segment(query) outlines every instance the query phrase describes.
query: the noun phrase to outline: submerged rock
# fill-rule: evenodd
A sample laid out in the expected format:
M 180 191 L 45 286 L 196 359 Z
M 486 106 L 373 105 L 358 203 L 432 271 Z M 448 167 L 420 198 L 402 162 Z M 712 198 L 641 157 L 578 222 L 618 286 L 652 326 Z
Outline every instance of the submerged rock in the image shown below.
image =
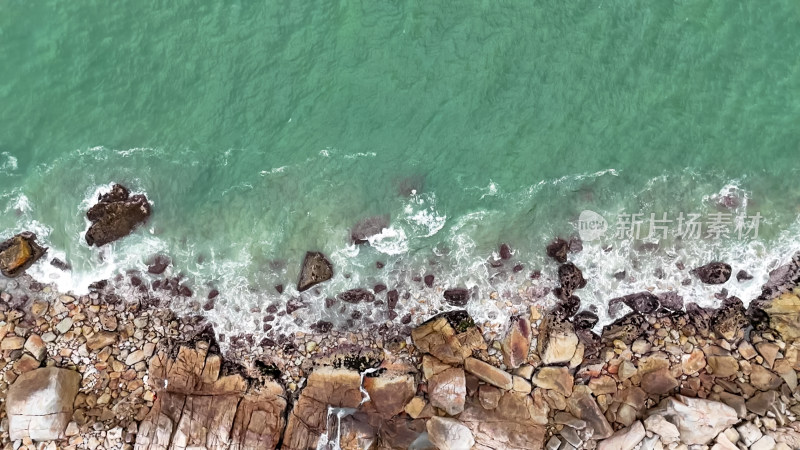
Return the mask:
M 145 196 L 140 194 L 131 196 L 128 189 L 116 183 L 110 192 L 99 196 L 98 203 L 91 207 L 87 213 L 87 217 L 92 223 L 85 235 L 86 243 L 90 245 L 102 246 L 128 235 L 138 226 L 146 221 L 151 213 L 151 205 Z
M 368 239 L 373 236 L 380 234 L 384 229 L 389 227 L 389 216 L 380 215 L 382 216 L 373 216 L 362 219 L 354 225 L 351 231 L 351 241 L 356 244 L 364 244 L 368 243 Z
M 319 252 L 307 252 L 304 259 L 297 287 L 299 292 L 303 292 L 316 285 L 332 278 L 333 274 L 333 269 L 332 265 L 325 255 Z
M 736 278 L 738 282 L 741 282 L 751 280 L 755 278 L 745 270 L 741 270 L 737 273 Z
M 46 253 L 47 249 L 37 244 L 35 234 L 28 232 L 22 232 L 0 244 L 0 272 L 6 277 L 13 278 L 20 275 Z
M 364 289 L 360 288 L 356 288 L 341 293 L 336 297 L 340 300 L 345 302 L 354 304 L 361 303 L 370 303 L 374 302 L 375 296 L 370 292 Z
M 692 271 L 703 283 L 710 284 L 723 284 L 729 280 L 731 276 L 732 270 L 729 264 L 721 262 L 713 262 L 697 268 Z
M 445 301 L 449 304 L 453 306 L 465 306 L 468 302 L 470 298 L 470 293 L 467 289 L 461 288 L 454 288 L 446 290 L 443 294 Z
M 71 266 L 66 262 L 58 258 L 53 258 L 50 262 L 51 265 L 63 271 L 67 271 L 71 270 Z
M 156 254 L 153 258 L 148 264 L 148 271 L 149 273 L 158 275 L 163 274 L 171 263 L 170 257 L 160 254 Z
M 511 248 L 506 244 L 504 243 L 500 245 L 499 251 L 499 255 L 502 260 L 507 260 L 511 258 L 512 254 Z

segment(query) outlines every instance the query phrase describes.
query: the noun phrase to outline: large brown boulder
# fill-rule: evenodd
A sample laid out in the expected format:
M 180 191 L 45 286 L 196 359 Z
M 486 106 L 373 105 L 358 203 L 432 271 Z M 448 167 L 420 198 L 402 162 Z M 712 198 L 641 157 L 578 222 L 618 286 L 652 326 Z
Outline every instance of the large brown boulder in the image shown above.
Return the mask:
M 131 196 L 127 188 L 115 183 L 111 192 L 100 196 L 97 204 L 91 207 L 87 213 L 87 217 L 92 223 L 85 235 L 86 242 L 90 245 L 102 246 L 128 235 L 138 226 L 146 221 L 151 213 L 151 206 L 146 197 L 140 194 Z
M 283 389 L 279 384 L 269 381 L 250 386 L 240 374 L 221 376 L 222 360 L 218 355 L 207 355 L 207 344 L 199 343 L 196 349 L 181 347 L 176 358 L 171 360 L 161 352 L 151 360 L 149 382 L 157 394 L 157 399 L 150 412 L 140 425 L 135 444 L 135 450 L 164 450 L 174 448 L 223 448 L 240 450 L 273 449 L 277 447 L 286 423 L 284 416 L 287 404 Z
M 452 416 L 459 414 L 464 410 L 465 399 L 467 393 L 465 375 L 464 370 L 460 368 L 449 368 L 430 377 L 427 384 L 427 389 L 430 400 L 432 406 L 443 410 Z
M 326 367 L 314 370 L 308 378 L 307 383 L 290 414 L 284 437 L 283 448 L 292 449 L 301 449 L 316 448 L 319 438 L 327 429 L 327 423 L 328 407 L 357 408 L 362 402 L 361 383 L 361 377 L 358 372 L 344 369 L 335 369 Z
M 42 256 L 44 255 L 47 249 L 37 244 L 35 234 L 28 232 L 22 232 L 0 244 L 0 273 L 7 277 L 12 278 L 16 277 L 20 275 Z
M 797 296 L 798 289 L 790 293 L 786 293 L 761 305 L 762 310 L 768 316 L 770 327 L 777 331 L 785 341 L 790 342 L 800 338 L 800 297 Z
M 539 415 L 543 412 L 537 410 L 530 395 L 506 392 L 496 407 L 491 409 L 486 409 L 481 406 L 478 401 L 469 401 L 463 413 L 459 416 L 459 420 L 471 430 L 474 437 L 477 449 L 534 450 L 543 448 L 544 440 L 546 431 L 544 426 L 538 424 L 532 414 Z
M 388 372 L 378 377 L 367 377 L 364 381 L 364 388 L 369 395 L 371 402 L 381 417 L 386 420 L 402 412 L 405 406 L 414 396 L 417 389 L 417 385 L 414 376 L 409 374 L 400 374 Z
M 486 344 L 480 332 L 466 311 L 461 310 L 443 313 L 433 317 L 413 330 L 411 335 L 414 343 L 421 353 L 431 354 L 446 364 L 462 364 L 465 358 L 472 354 L 473 350 L 486 348 Z
M 531 326 L 529 320 L 521 316 L 511 318 L 508 332 L 502 343 L 502 349 L 505 365 L 510 368 L 517 368 L 521 365 L 527 362 L 528 357 L 531 345 Z
M 12 441 L 28 438 L 41 441 L 62 439 L 67 425 L 72 418 L 73 404 L 79 388 L 81 378 L 80 374 L 74 371 L 52 367 L 48 367 L 30 371 L 20 375 L 8 390 L 5 406 L 9 421 L 9 436 Z
M 318 284 L 329 280 L 333 275 L 333 269 L 332 265 L 325 255 L 319 252 L 307 252 L 304 259 L 297 286 L 298 291 L 302 292 Z

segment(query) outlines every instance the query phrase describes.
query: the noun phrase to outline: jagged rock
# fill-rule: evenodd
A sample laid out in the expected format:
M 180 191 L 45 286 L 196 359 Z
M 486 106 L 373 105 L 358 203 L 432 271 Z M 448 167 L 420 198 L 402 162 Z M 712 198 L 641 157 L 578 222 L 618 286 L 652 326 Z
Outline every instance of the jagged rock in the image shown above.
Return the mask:
M 468 402 L 463 413 L 459 416 L 459 420 L 467 426 L 473 433 L 476 443 L 476 449 L 487 450 L 491 449 L 518 450 L 541 449 L 543 444 L 545 435 L 545 428 L 534 420 L 533 413 L 539 419 L 546 417 L 547 411 L 541 411 L 537 409 L 530 395 L 511 392 L 506 392 L 500 399 L 496 407 L 492 409 L 485 409 L 476 401 L 472 400 Z
M 0 273 L 6 277 L 13 278 L 20 275 L 45 254 L 48 249 L 40 246 L 36 241 L 36 235 L 30 232 L 24 232 L 14 236 L 0 244 Z
M 775 389 L 779 388 L 783 381 L 783 379 L 773 372 L 758 364 L 753 364 L 751 369 L 750 378 L 750 384 L 757 389 L 763 391 L 775 390 Z
M 762 288 L 762 293 L 759 299 L 769 300 L 789 292 L 800 284 L 800 252 L 797 252 L 789 263 L 781 266 L 770 272 L 768 281 Z
M 87 213 L 87 218 L 92 222 L 84 237 L 89 246 L 95 245 L 99 247 L 128 235 L 138 226 L 146 221 L 151 213 L 151 205 L 143 194 L 130 196 L 128 189 L 116 183 L 111 192 L 100 196 L 97 204 L 91 207 Z
M 575 328 L 582 330 L 586 330 L 591 329 L 597 324 L 599 320 L 598 315 L 590 311 L 581 311 L 573 317 L 573 321 Z
M 561 264 L 566 263 L 567 259 L 567 254 L 569 250 L 569 243 L 563 239 L 558 238 L 548 245 L 546 250 L 548 256 L 554 259 Z
M 469 301 L 470 297 L 470 293 L 467 289 L 461 288 L 452 288 L 444 291 L 443 296 L 447 303 L 453 306 L 465 306 Z
M 512 375 L 494 366 L 477 359 L 470 357 L 465 359 L 464 364 L 464 368 L 467 372 L 471 373 L 481 380 L 502 389 L 508 390 L 512 389 L 513 383 Z
M 580 298 L 574 295 L 564 297 L 565 293 L 561 288 L 556 288 L 555 294 L 560 300 L 553 310 L 551 314 L 561 320 L 566 320 L 575 315 L 580 308 L 581 304 Z
M 532 379 L 532 383 L 536 386 L 545 389 L 553 390 L 565 396 L 571 395 L 574 383 L 574 378 L 570 375 L 568 367 L 543 367 L 536 373 Z
M 285 425 L 284 415 L 287 404 L 282 387 L 273 381 L 248 388 L 248 384 L 239 374 L 220 377 L 221 359 L 218 355 L 207 356 L 207 345 L 198 344 L 196 350 L 180 346 L 176 359 L 171 361 L 161 352 L 150 361 L 150 385 L 157 393 L 157 400 L 147 416 L 140 424 L 135 446 L 136 450 L 179 448 L 211 448 L 248 449 L 276 448 Z
M 679 293 L 672 291 L 661 293 L 656 295 L 662 307 L 674 311 L 680 311 L 683 309 L 684 303 L 683 297 L 678 294 Z
M 573 357 L 578 346 L 578 338 L 574 331 L 572 324 L 550 315 L 543 320 L 539 330 L 540 332 L 537 342 L 537 350 L 543 363 L 547 365 L 565 363 L 570 361 Z
M 741 271 L 737 272 L 736 278 L 738 282 L 749 281 L 747 280 L 752 280 L 754 277 L 746 271 L 744 270 L 739 270 Z
M 512 318 L 510 323 L 509 330 L 502 344 L 502 349 L 504 360 L 506 366 L 513 369 L 518 367 L 527 361 L 531 343 L 531 326 L 529 320 L 524 317 L 517 316 Z
M 785 293 L 778 297 L 761 305 L 763 312 L 767 314 L 771 328 L 778 332 L 786 342 L 790 342 L 800 338 L 800 298 L 794 293 Z
M 447 364 L 462 364 L 465 357 L 469 356 L 474 349 L 486 348 L 486 344 L 475 326 L 473 321 L 466 311 L 451 311 L 433 317 L 413 330 L 411 334 L 414 344 L 421 352 L 430 354 Z
M 567 400 L 567 406 L 573 416 L 586 422 L 588 427 L 593 430 L 593 439 L 604 439 L 610 437 L 613 433 L 613 429 L 595 400 L 592 396 L 591 392 L 587 386 L 576 386 L 573 390 L 572 394 Z
M 664 442 L 677 442 L 680 437 L 680 433 L 677 427 L 673 424 L 667 421 L 662 416 L 652 415 L 647 418 L 644 422 L 644 426 L 647 431 L 654 433 L 660 436 Z
M 467 394 L 464 370 L 460 368 L 449 368 L 430 377 L 428 381 L 428 393 L 431 405 L 435 407 L 443 410 L 452 416 L 459 414 L 464 410 L 465 399 Z
M 63 439 L 66 428 L 72 417 L 73 403 L 80 387 L 81 376 L 78 372 L 48 366 L 21 374 L 8 389 L 5 407 L 8 418 L 8 427 L 9 437 L 12 441 L 27 438 L 39 441 Z
M 403 411 L 406 404 L 413 398 L 416 391 L 416 383 L 414 377 L 408 374 L 403 374 L 383 373 L 381 376 L 364 378 L 364 388 L 369 395 L 371 401 L 375 408 L 384 420 L 387 420 Z
M 698 277 L 704 284 L 723 284 L 729 280 L 732 272 L 731 266 L 722 262 L 712 262 L 693 270 L 692 273 Z
M 719 336 L 730 342 L 738 341 L 743 337 L 745 328 L 749 325 L 749 321 L 746 316 L 746 312 L 741 300 L 735 297 L 731 297 L 723 301 L 722 305 L 715 314 L 712 320 L 712 330 Z
M 505 260 L 509 260 L 512 256 L 512 252 L 510 246 L 509 246 L 505 243 L 504 243 L 500 245 L 499 252 L 500 259 Z
M 389 227 L 389 216 L 384 215 L 382 216 L 373 216 L 362 219 L 354 225 L 351 231 L 351 241 L 356 244 L 364 244 L 369 242 L 368 239 L 373 236 L 380 234 L 384 229 Z
M 629 427 L 619 430 L 610 437 L 600 442 L 597 447 L 597 450 L 632 450 L 646 437 L 645 429 L 640 421 L 637 421 Z
M 471 449 L 475 443 L 472 433 L 469 428 L 460 422 L 454 419 L 439 417 L 432 417 L 426 424 L 429 440 L 440 450 L 458 450 Z
M 360 288 L 356 288 L 341 293 L 336 297 L 341 301 L 354 304 L 361 303 L 370 303 L 374 302 L 375 297 L 372 293 L 367 290 Z
M 739 421 L 735 410 L 722 403 L 708 400 L 678 396 L 665 398 L 658 407 L 648 411 L 648 416 L 659 415 L 677 427 L 680 433 L 681 442 L 688 445 L 706 445 L 723 430 Z
M 298 291 L 302 292 L 318 284 L 329 280 L 333 275 L 333 269 L 332 265 L 325 255 L 319 252 L 307 252 L 304 259 L 297 287 Z
M 733 356 L 727 355 L 715 355 L 711 354 L 706 356 L 707 364 L 710 372 L 713 376 L 721 378 L 727 378 L 736 374 L 739 369 L 738 361 Z
M 355 408 L 361 403 L 362 396 L 360 390 L 361 381 L 359 372 L 342 369 L 326 368 L 315 369 L 308 378 L 307 386 L 302 392 L 290 414 L 288 424 L 285 432 L 283 444 L 286 448 L 297 449 L 315 448 L 322 433 L 326 431 L 328 406 L 338 407 Z
M 643 315 L 650 314 L 656 311 L 660 305 L 658 297 L 647 291 L 643 291 L 638 293 L 627 295 L 620 298 L 621 301 L 635 312 Z M 616 299 L 610 301 L 614 303 Z
M 749 411 L 760 416 L 765 416 L 767 412 L 774 408 L 779 409 L 781 405 L 780 396 L 778 392 L 774 390 L 763 392 L 759 392 L 745 402 L 746 408 Z
M 569 297 L 576 290 L 585 287 L 587 282 L 584 278 L 580 269 L 572 263 L 561 264 L 558 270 L 558 275 L 561 287 L 564 293 L 564 298 Z
M 643 334 L 649 325 L 643 316 L 635 312 L 626 315 L 609 325 L 603 327 L 602 336 L 602 341 L 610 343 L 615 340 L 619 340 L 629 345 Z

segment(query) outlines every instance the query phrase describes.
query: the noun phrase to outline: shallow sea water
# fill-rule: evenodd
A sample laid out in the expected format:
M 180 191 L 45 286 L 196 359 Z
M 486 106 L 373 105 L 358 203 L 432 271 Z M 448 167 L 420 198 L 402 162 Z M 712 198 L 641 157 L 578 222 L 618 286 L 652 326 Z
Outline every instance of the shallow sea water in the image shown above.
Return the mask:
M 553 303 L 553 297 L 531 298 L 555 278 L 556 264 L 544 256 L 544 246 L 555 236 L 577 235 L 581 211 L 595 211 L 609 223 L 606 235 L 572 257 L 590 281 L 578 295 L 603 316 L 608 299 L 644 289 L 677 290 L 688 300 L 711 306 L 721 287 L 746 301 L 757 296 L 769 270 L 798 250 L 800 131 L 800 6 L 790 0 L 761 4 L 621 1 L 463 2 L 228 2 L 224 5 L 167 5 L 157 2 L 10 2 L 0 15 L 0 224 L 4 237 L 29 228 L 74 268 L 67 274 L 41 262 L 30 273 L 63 289 L 84 292 L 91 281 L 145 268 L 145 259 L 160 251 L 173 258 L 172 274 L 184 274 L 200 305 L 210 288 L 222 292 L 209 318 L 225 333 L 258 331 L 262 327 L 260 311 L 298 296 L 294 287 L 306 250 L 324 251 L 335 264 L 336 277 L 305 297 L 300 325 L 291 317 L 277 319 L 274 330 L 292 330 L 323 318 L 344 326 L 353 309 L 324 309 L 324 300 L 346 289 L 382 283 L 411 295 L 400 302 L 400 316 L 413 309 L 421 315 L 443 309 L 438 291 L 423 288 L 414 278 L 434 273 L 437 288 L 460 286 L 477 289 L 470 313 L 502 322 L 510 309 L 489 298 L 492 292 L 514 305 Z M 154 204 L 152 220 L 131 236 L 99 250 L 85 245 L 85 211 L 99 192 L 115 181 L 147 194 Z M 697 213 L 706 221 L 714 213 L 762 217 L 757 238 L 702 236 L 675 240 L 676 221 L 653 253 L 641 247 L 655 239 L 615 238 L 619 217 L 667 213 L 670 219 Z M 680 261 L 690 268 L 719 258 L 756 276 L 753 281 L 714 287 L 681 284 L 688 275 L 674 266 Z M 351 246 L 348 231 L 359 219 L 388 214 L 391 226 L 367 246 Z M 501 270 L 485 264 L 504 241 L 516 251 Z M 385 322 L 387 312 L 361 304 L 364 321 Z M 193 305 L 183 300 L 174 307 L 189 312 Z M 273 289 L 278 283 L 288 287 L 281 296 Z M 732 208 L 716 206 L 726 195 Z M 528 279 L 538 269 L 542 279 Z

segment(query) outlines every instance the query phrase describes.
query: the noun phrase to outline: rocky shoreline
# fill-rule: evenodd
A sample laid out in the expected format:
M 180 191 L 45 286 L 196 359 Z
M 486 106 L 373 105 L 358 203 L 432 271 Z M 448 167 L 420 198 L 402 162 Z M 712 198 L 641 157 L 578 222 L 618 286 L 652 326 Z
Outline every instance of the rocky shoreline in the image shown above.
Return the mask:
M 0 282 L 0 391 L 3 402 L 0 423 L 0 438 L 5 448 L 129 449 L 246 448 L 344 448 L 539 449 L 671 449 L 800 448 L 800 391 L 796 388 L 800 361 L 800 296 L 797 256 L 792 264 L 775 272 L 763 295 L 746 310 L 737 298 L 725 298 L 717 311 L 687 305 L 685 309 L 643 294 L 620 299 L 634 311 L 595 334 L 591 315 L 579 313 L 572 292 L 583 284 L 578 273 L 565 268 L 558 304 L 548 311 L 534 307 L 505 324 L 475 324 L 465 311 L 456 310 L 437 315 L 415 327 L 356 332 L 337 331 L 323 326 L 279 341 L 238 336 L 223 356 L 213 330 L 198 316 L 180 317 L 138 295 L 122 298 L 111 285 L 98 284 L 88 296 L 64 295 L 25 276 Z M 34 404 L 26 399 L 44 395 L 59 401 Z
M 89 295 L 74 296 L 33 280 L 23 272 L 46 253 L 32 233 L 22 233 L 0 244 L 0 329 L 0 440 L 4 449 L 365 449 L 713 449 L 800 449 L 800 253 L 789 264 L 773 271 L 759 298 L 748 306 L 722 289 L 717 295 L 719 309 L 703 308 L 672 293 L 639 292 L 610 300 L 607 306 L 615 317 L 624 309 L 630 312 L 596 333 L 597 310 L 583 309 L 576 293 L 588 284 L 581 270 L 568 260 L 569 254 L 581 251 L 581 240 L 556 240 L 547 247 L 547 254 L 559 263 L 555 306 L 546 308 L 533 302 L 506 302 L 495 291 L 487 297 L 512 312 L 508 323 L 476 322 L 464 308 L 480 294 L 463 288 L 434 286 L 434 275 L 420 277 L 433 296 L 442 297 L 446 311 L 420 307 L 400 318 L 394 310 L 400 294 L 384 285 L 342 292 L 325 305 L 385 305 L 384 320 L 350 332 L 323 320 L 309 325 L 309 332 L 271 333 L 270 316 L 296 316 L 306 306 L 300 298 L 252 312 L 265 313 L 262 338 L 246 333 L 229 336 L 219 335 L 201 315 L 178 315 L 159 297 L 190 298 L 195 295 L 179 276 L 145 282 L 137 274 L 92 284 Z M 148 199 L 117 185 L 86 213 L 92 224 L 86 234 L 87 244 L 101 246 L 127 235 L 151 215 Z M 332 278 L 333 266 L 323 253 L 307 252 L 296 288 L 300 293 Z M 720 285 L 732 278 L 732 267 L 722 262 L 712 262 L 690 272 L 705 284 Z M 359 222 L 350 239 L 361 245 L 387 221 L 380 217 Z M 160 277 L 171 263 L 166 255 L 155 255 L 147 272 Z M 511 258 L 512 250 L 504 243 L 492 268 Z M 218 292 L 212 288 L 202 309 L 213 309 Z M 414 298 L 422 307 L 433 298 Z M 52 260 L 53 266 L 67 268 L 67 263 Z

